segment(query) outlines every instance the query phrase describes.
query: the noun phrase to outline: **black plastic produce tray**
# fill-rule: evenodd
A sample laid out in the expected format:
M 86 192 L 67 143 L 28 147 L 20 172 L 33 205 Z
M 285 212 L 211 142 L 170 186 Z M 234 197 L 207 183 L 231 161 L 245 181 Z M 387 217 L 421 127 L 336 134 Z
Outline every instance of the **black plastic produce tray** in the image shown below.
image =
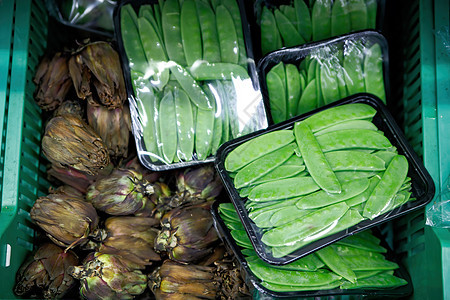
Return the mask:
M 260 258 L 269 264 L 282 265 L 290 263 L 300 258 L 346 237 L 397 218 L 423 207 L 431 201 L 435 194 L 435 185 L 430 175 L 417 155 L 406 140 L 404 135 L 383 103 L 377 98 L 370 94 L 358 94 L 330 104 L 305 114 L 280 123 L 223 144 L 219 149 L 216 156 L 215 166 L 224 184 L 226 190 L 234 206 L 255 250 Z M 318 240 L 307 245 L 283 257 L 277 258 L 273 256 L 269 248 L 261 242 L 262 232 L 249 218 L 245 205 L 247 198 L 242 198 L 234 186 L 233 181 L 224 166 L 225 159 L 230 152 L 239 145 L 256 137 L 273 131 L 293 128 L 295 122 L 303 120 L 320 111 L 333 107 L 351 103 L 363 103 L 372 106 L 377 112 L 372 121 L 384 134 L 392 144 L 397 148 L 398 154 L 404 155 L 408 159 L 409 166 L 408 175 L 411 179 L 411 197 L 417 200 L 407 202 L 403 205 L 372 220 L 365 220 L 360 223 L 340 232 Z
M 132 123 L 133 123 L 132 130 L 136 145 L 139 161 L 146 167 L 154 171 L 164 171 L 211 163 L 215 160 L 215 156 L 211 155 L 203 160 L 194 159 L 190 161 L 175 162 L 168 164 L 159 161 L 155 162 L 151 161 L 150 156 L 147 151 L 142 135 L 139 131 L 140 124 L 138 122 L 136 98 L 131 80 L 129 62 L 126 54 L 121 35 L 120 13 L 121 7 L 127 4 L 131 4 L 136 13 L 141 5 L 150 4 L 158 4 L 159 0 L 126 0 L 119 2 L 115 9 L 113 14 L 114 28 L 114 37 L 117 42 L 124 75 L 125 82 L 128 98 L 130 102 L 130 108 Z M 248 71 L 254 89 L 260 91 L 259 80 L 257 74 L 256 65 L 253 56 L 253 51 L 249 26 L 247 19 L 245 0 L 236 0 L 240 9 L 241 19 L 245 45 L 248 59 Z M 265 115 L 264 122 L 268 123 Z
M 389 298 L 400 298 L 410 296 L 413 292 L 413 286 L 410 276 L 408 272 L 396 256 L 393 250 L 389 247 L 384 238 L 380 235 L 378 230 L 374 231 L 375 235 L 381 240 L 380 245 L 387 249 L 387 252 L 384 254 L 387 260 L 397 263 L 400 267 L 394 273 L 394 275 L 407 281 L 407 285 L 402 286 L 392 289 L 348 289 L 346 290 L 337 288 L 329 290 L 306 291 L 292 292 L 278 292 L 272 291 L 261 285 L 261 280 L 253 274 L 249 267 L 241 250 L 231 235 L 231 233 L 220 216 L 218 208 L 220 204 L 226 202 L 224 199 L 215 201 L 211 209 L 213 217 L 214 225 L 219 236 L 226 246 L 229 249 L 235 254 L 240 266 L 241 275 L 249 288 L 254 299 L 278 298 L 301 299 L 308 297 L 347 296 L 358 296 L 368 298 L 384 299 Z
M 345 44 L 346 41 L 358 41 L 369 42 L 374 44 L 376 43 L 380 45 L 382 51 L 384 84 L 387 104 L 389 104 L 390 99 L 389 70 L 389 54 L 388 43 L 385 37 L 380 32 L 372 30 L 368 30 L 364 31 L 360 31 L 316 42 L 307 43 L 300 46 L 280 49 L 269 53 L 257 62 L 257 69 L 259 76 L 261 92 L 262 94 L 268 120 L 270 125 L 274 124 L 271 113 L 270 104 L 266 81 L 267 73 L 277 64 L 281 62 L 288 64 L 293 64 L 297 66 L 309 55 L 315 51 L 335 45 Z

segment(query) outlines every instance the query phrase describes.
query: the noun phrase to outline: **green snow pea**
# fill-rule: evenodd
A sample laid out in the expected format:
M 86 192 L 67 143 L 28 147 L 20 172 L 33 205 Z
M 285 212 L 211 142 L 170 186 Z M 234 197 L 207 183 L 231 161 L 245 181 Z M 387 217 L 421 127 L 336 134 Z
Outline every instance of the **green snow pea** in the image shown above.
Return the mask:
M 221 0 L 222 4 L 227 8 L 231 15 L 232 16 L 235 27 L 237 38 L 239 53 L 239 65 L 243 66 L 247 66 L 247 58 L 246 47 L 245 45 L 241 19 L 240 10 L 238 4 L 236 0 Z
M 399 267 L 395 262 L 388 261 L 384 257 L 382 258 L 375 256 L 363 256 L 359 255 L 355 256 L 349 256 L 342 256 L 342 259 L 349 265 L 352 270 L 357 271 L 361 271 L 384 270 L 393 270 Z
M 222 210 L 226 210 L 229 211 L 233 213 L 237 216 L 237 215 L 234 205 L 231 203 L 221 203 L 220 205 L 219 203 L 218 209 L 219 207 L 219 212 L 224 211 Z
M 276 227 L 284 225 L 296 219 L 301 218 L 314 211 L 315 210 L 312 210 L 300 209 L 295 206 L 295 204 L 294 204 L 278 209 L 271 215 L 269 222 L 272 226 L 270 227 Z
M 234 172 L 261 156 L 276 150 L 294 141 L 294 136 L 292 130 L 277 130 L 258 136 L 238 146 L 229 153 L 225 159 L 225 167 L 228 172 Z
M 312 32 L 311 17 L 309 9 L 305 3 L 304 0 L 294 0 L 294 7 L 296 11 L 298 23 L 298 31 L 301 35 L 305 41 L 310 41 L 312 36 Z
M 190 74 L 187 70 L 180 65 L 172 66 L 171 65 L 170 69 L 172 73 L 180 85 L 188 95 L 191 100 L 199 109 L 204 110 L 211 110 L 213 107 L 213 101 L 207 95 L 202 88 L 198 83 Z
M 285 47 L 290 47 L 302 44 L 306 42 L 297 30 L 297 29 L 281 11 L 277 9 L 274 13 L 275 18 L 277 27 L 279 31 Z
M 252 184 L 255 185 L 269 182 L 296 176 L 302 176 L 300 175 L 306 176 L 306 172 L 302 172 L 306 169 L 304 165 L 295 166 L 297 165 L 281 165 L 276 168 L 272 170 L 268 173 L 254 181 Z
M 348 211 L 349 207 L 343 202 L 335 204 L 317 210 L 304 216 L 303 218 L 297 219 L 286 224 L 269 230 L 264 233 L 261 239 L 263 243 L 269 246 L 283 246 L 295 243 L 310 238 L 325 229 L 334 226 L 336 221 L 337 221 Z
M 249 197 L 248 196 L 250 192 L 252 188 L 253 189 L 254 186 L 250 186 L 246 187 L 239 189 L 239 196 L 243 198 L 245 197 Z
M 352 235 L 354 236 L 349 236 L 344 239 L 341 240 L 336 242 L 335 245 L 342 245 L 360 249 L 369 251 L 382 253 L 386 253 L 387 251 L 384 247 L 380 246 L 377 242 L 373 241 L 371 241 L 363 237 L 356 235 Z
M 330 246 L 337 252 L 339 256 L 343 257 L 344 256 L 351 256 L 355 257 L 360 256 L 374 257 L 380 259 L 385 259 L 384 254 L 377 252 L 370 251 L 357 248 L 349 246 L 336 244 L 334 244 Z
M 147 19 L 152 26 L 158 37 L 158 39 L 161 43 L 164 50 L 165 52 L 163 36 L 159 26 L 154 15 L 154 11 L 152 7 L 152 5 L 144 5 L 140 6 L 139 11 L 139 17 L 142 17 Z
M 266 266 L 282 270 L 312 271 L 316 271 L 324 266 L 323 262 L 313 253 L 313 254 L 305 256 L 295 261 L 288 264 L 282 265 L 271 265 L 266 263 L 259 258 L 256 253 L 253 249 L 243 249 L 242 252 L 246 257 L 247 255 L 246 261 L 253 261 L 257 260 Z
M 331 290 L 336 288 L 340 286 L 344 281 L 342 280 L 337 280 L 328 284 L 317 286 L 312 287 L 308 286 L 303 286 L 299 287 L 299 286 L 288 285 L 276 284 L 268 282 L 263 281 L 261 284 L 263 286 L 267 289 L 272 291 L 279 292 L 291 292 L 310 291 L 327 290 Z
M 384 160 L 386 165 L 390 165 L 389 164 L 391 161 L 397 154 L 396 152 L 388 151 L 384 151 L 380 150 L 373 153 L 376 156 Z
M 209 0 L 209 2 L 210 2 L 213 9 L 216 10 L 219 5 L 221 4 L 221 0 Z
M 377 7 L 377 0 L 365 0 L 365 4 L 367 9 L 367 29 L 376 29 L 376 25 Z
M 277 209 L 267 210 L 261 211 L 255 214 L 252 214 L 252 218 L 251 216 L 250 218 L 255 224 L 258 228 L 269 228 L 273 227 L 272 223 L 270 221 L 271 216 L 277 211 L 281 209 L 282 208 L 275 208 Z
M 261 50 L 263 55 L 280 48 L 283 46 L 280 34 L 277 28 L 276 21 L 273 13 L 265 6 L 262 7 L 260 31 L 261 31 Z
M 320 82 L 321 90 L 324 102 L 325 105 L 336 101 L 340 99 L 336 72 L 333 66 L 325 62 L 321 65 L 320 72 Z
M 153 7 L 155 20 L 158 28 L 158 30 L 162 36 L 161 41 L 164 41 L 164 37 L 163 33 L 162 22 L 161 10 L 163 6 L 159 4 L 154 4 Z
M 305 90 L 306 86 L 306 76 L 307 78 L 305 70 L 301 70 L 299 73 L 300 80 L 300 84 L 301 88 L 300 87 L 301 93 Z
M 342 59 L 340 58 L 339 57 L 339 62 L 336 67 L 336 78 L 338 83 L 338 87 L 340 98 L 342 99 L 348 96 L 349 95 L 348 92 L 346 83 L 345 78 L 345 71 L 342 65 L 343 59 L 343 51 L 339 51 L 339 53 L 342 53 Z
M 183 66 L 187 64 L 183 48 L 180 25 L 181 27 L 180 18 L 180 8 L 178 0 L 166 0 L 162 9 L 162 18 L 161 18 L 164 40 L 168 56 L 170 59 Z
M 355 120 L 370 119 L 376 114 L 376 110 L 372 107 L 366 104 L 358 103 L 354 103 L 352 104 L 346 104 L 333 107 L 319 112 L 307 118 L 303 122 L 308 124 L 311 129 L 314 133 L 325 128 L 330 127 L 339 123 L 346 122 L 350 120 Z
M 325 157 L 329 163 L 333 171 L 384 171 L 386 167 L 385 166 L 385 162 L 380 158 L 372 154 L 366 153 L 361 151 L 353 150 L 342 150 L 340 151 L 334 151 L 325 153 Z
M 318 107 L 322 107 L 324 104 L 324 100 L 322 90 L 321 73 L 320 75 L 322 66 L 324 63 L 323 61 L 319 61 L 316 65 L 316 69 L 314 70 L 315 74 L 316 82 L 316 95 L 317 99 Z
M 370 289 L 383 288 L 394 288 L 408 284 L 406 280 L 395 276 L 388 273 L 383 272 L 376 275 L 372 277 L 359 280 L 354 283 L 349 282 L 345 282 L 341 284 L 341 289 L 362 289 L 366 288 Z
M 300 97 L 301 92 L 300 79 L 300 75 L 296 66 L 292 64 L 286 64 L 285 67 L 286 74 L 287 106 L 287 118 L 291 118 L 297 115 L 297 109 Z
M 369 278 L 378 274 L 385 271 L 380 271 L 374 270 L 376 271 L 356 271 L 354 272 L 357 278 L 357 280 L 366 279 L 364 278 Z M 390 272 L 392 272 L 391 270 Z
M 174 98 L 172 92 L 168 92 L 162 99 L 160 104 L 159 111 L 160 116 L 159 121 L 159 126 L 161 134 L 162 151 L 165 163 L 169 163 L 173 162 L 176 153 L 177 145 L 177 134 L 176 115 Z
M 253 249 L 253 247 L 249 238 L 245 230 L 233 230 L 230 232 L 233 238 L 240 247 L 246 248 Z
M 293 155 L 294 151 L 295 144 L 292 143 L 276 151 L 267 154 L 257 159 L 240 170 L 239 170 L 234 179 L 235 188 L 241 188 L 250 185 L 255 181 L 261 177 L 268 173 L 289 159 Z
M 225 224 L 230 231 L 237 230 L 241 230 L 245 231 L 245 229 L 241 222 L 233 222 L 228 220 L 221 215 L 221 217 L 223 220 Z
M 405 190 L 402 190 L 404 191 L 400 191 L 394 198 L 393 203 L 391 210 L 396 208 L 402 205 L 411 200 L 411 192 L 409 192 Z M 382 213 L 384 213 L 383 211 Z
M 363 30 L 368 28 L 368 15 L 367 8 L 365 4 L 364 0 L 348 0 L 348 9 L 350 16 L 351 23 L 351 27 L 353 31 Z
M 306 176 L 300 177 L 295 177 L 264 183 L 257 186 L 253 188 L 250 192 L 248 196 L 252 201 L 263 202 L 274 200 L 281 200 L 300 196 L 305 195 L 318 190 L 320 188 L 315 182 L 312 177 Z
M 232 16 L 226 7 L 220 4 L 216 9 L 216 23 L 219 42 L 221 58 L 222 62 L 237 64 L 239 63 L 239 51 L 240 51 L 238 43 L 236 30 Z
M 221 208 L 220 210 L 219 210 L 222 215 L 228 220 L 236 222 L 241 222 L 238 215 L 237 215 L 236 211 L 229 211 L 231 210 Z
M 361 238 L 377 244 L 380 244 L 381 242 L 381 240 L 373 234 L 371 230 L 366 230 L 359 233 L 358 232 L 358 237 L 360 237 Z
M 383 69 L 383 61 L 381 48 L 379 44 L 376 43 L 366 50 L 364 61 L 364 76 L 366 92 L 373 94 L 378 97 L 386 104 L 386 98 L 384 82 Z
M 364 192 L 360 194 L 350 198 L 345 201 L 348 206 L 353 207 L 365 202 L 369 199 L 371 193 L 380 180 L 378 176 L 374 176 L 369 179 L 369 186 Z
M 283 86 L 283 91 L 285 95 L 286 93 L 286 88 L 287 90 L 286 84 L 287 80 L 286 75 L 286 70 L 285 65 L 282 61 L 272 67 L 271 71 L 277 74 L 280 78 Z
M 324 134 L 317 137 L 317 140 L 323 152 L 327 152 L 336 150 L 355 149 L 374 149 L 383 150 L 388 148 L 392 146 L 388 139 L 383 135 L 379 133 L 372 130 L 360 129 L 344 129 L 346 130 L 335 131 Z
M 227 63 L 216 63 L 198 62 L 190 67 L 189 70 L 191 74 L 195 80 L 203 81 L 216 80 L 230 80 L 234 78 L 246 79 L 250 78 L 248 73 L 246 69 L 239 65 Z
M 346 279 L 352 283 L 356 282 L 357 278 L 355 274 L 351 268 L 347 264 L 336 252 L 332 247 L 327 246 L 317 251 L 316 253 L 323 262 L 330 270 Z
M 285 208 L 283 207 L 294 205 L 298 198 L 293 198 L 291 199 L 287 199 L 284 201 L 273 201 L 260 203 L 256 202 L 254 202 L 250 200 L 246 202 L 246 207 L 249 211 L 249 216 L 251 217 L 256 215 L 264 211 L 274 210 L 280 208 Z M 248 205 L 247 206 L 248 202 L 252 202 L 256 205 Z
M 216 80 L 208 84 L 208 86 L 213 94 L 215 94 L 215 98 L 217 99 L 218 103 L 222 109 L 221 117 L 222 119 L 222 140 L 221 144 L 229 140 L 230 130 L 229 114 L 229 110 L 227 101 L 227 97 L 222 83 L 220 80 Z M 219 106 L 216 107 L 219 108 Z
M 245 208 L 251 213 L 256 212 L 257 214 L 256 210 L 262 210 L 271 209 L 273 208 L 275 204 L 279 204 L 282 202 L 278 201 L 274 200 L 275 201 L 259 202 L 251 201 L 249 198 L 245 203 Z
M 401 155 L 395 156 L 387 167 L 380 181 L 373 191 L 366 203 L 364 210 L 363 216 L 372 219 L 380 215 L 386 206 L 390 205 L 394 197 L 407 177 L 408 167 L 408 162 L 405 156 Z
M 203 60 L 204 60 L 210 63 L 217 62 L 221 62 L 220 53 L 220 49 L 217 31 L 215 15 L 209 3 L 202 1 L 196 1 L 197 12 L 201 30 Z
M 342 187 L 341 193 L 337 194 L 330 194 L 323 190 L 307 195 L 299 200 L 296 204 L 297 209 L 311 209 L 323 207 L 344 201 L 362 193 L 369 187 L 369 179 L 365 178 L 355 180 L 342 183 L 341 187 Z
M 311 58 L 309 61 L 308 67 L 307 70 L 307 83 L 309 83 L 314 79 L 316 78 L 316 72 L 317 66 L 319 63 L 317 59 L 318 58 Z M 319 80 L 318 78 L 317 80 Z
M 197 12 L 196 4 L 196 0 L 184 0 L 181 9 L 180 17 L 181 31 L 181 37 L 184 53 L 186 60 L 188 66 L 192 66 L 197 60 L 202 60 L 203 56 L 202 51 L 202 41 L 200 25 Z
M 345 121 L 331 126 L 316 132 L 314 134 L 316 137 L 325 133 L 346 129 L 366 129 L 376 131 L 379 129 L 370 121 L 366 120 L 348 120 L 350 121 Z
M 297 111 L 297 115 L 301 115 L 302 114 L 310 111 L 318 107 L 317 99 L 316 94 L 316 79 L 313 79 L 306 87 L 302 92 L 298 105 Z
M 341 186 L 323 153 L 318 141 L 314 136 L 311 130 L 307 124 L 302 122 L 297 122 L 294 126 L 294 132 L 297 143 L 305 163 L 307 169 L 311 176 L 317 184 L 320 187 L 328 193 L 341 193 Z
M 284 285 L 301 286 L 307 286 L 312 288 L 330 283 L 340 279 L 341 277 L 332 272 L 321 270 L 309 272 L 307 271 L 300 271 L 282 270 L 267 266 L 260 261 L 253 261 L 247 263 L 251 271 L 259 278 L 265 282 L 267 282 Z
M 380 172 L 364 171 L 336 171 L 335 173 L 338 179 L 341 183 L 347 181 L 349 181 L 362 178 L 370 178 L 376 175 L 380 174 Z
M 292 25 L 296 26 L 298 24 L 296 12 L 294 7 L 289 5 L 280 5 L 278 9 L 282 12 Z M 294 27 L 296 28 L 298 27 Z
M 195 151 L 198 159 L 202 160 L 207 158 L 211 153 L 212 148 L 213 132 L 215 117 L 215 107 L 208 110 L 197 109 L 197 113 L 195 131 L 195 136 L 194 140 L 195 146 Z
M 191 101 L 183 89 L 175 88 L 174 89 L 175 106 L 176 116 L 176 121 L 178 137 L 178 144 L 179 148 L 177 156 L 184 161 L 188 161 L 192 159 L 194 147 L 194 136 L 195 136 L 193 115 Z
M 280 77 L 277 73 L 271 71 L 266 74 L 266 81 L 269 98 L 270 111 L 273 121 L 275 124 L 286 120 L 287 112 L 287 105 L 285 91 L 285 85 Z
M 331 22 L 331 36 L 343 35 L 351 32 L 351 23 L 350 16 L 348 10 L 348 5 L 347 0 L 335 0 L 332 7 Z
M 344 69 L 344 76 L 348 91 L 349 95 L 357 94 L 358 93 L 362 93 L 366 91 L 365 87 L 365 83 L 363 71 L 362 67 L 363 61 L 363 53 L 356 44 L 350 44 L 347 49 L 347 53 L 344 57 L 343 65 Z
M 213 135 L 211 143 L 211 154 L 215 155 L 222 142 L 223 120 L 223 112 L 224 108 L 218 95 L 216 90 L 216 95 L 212 92 L 214 89 L 211 83 L 208 83 L 204 88 L 205 93 L 209 96 L 209 98 L 215 100 L 214 121 L 213 130 L 212 135 Z
M 230 133 L 230 138 L 236 138 L 242 135 L 241 129 L 242 131 L 241 125 L 238 108 L 238 96 L 235 84 L 230 80 L 222 80 L 222 85 L 224 93 L 224 98 L 222 98 L 226 101 L 226 105 L 228 112 L 228 118 Z
M 311 16 L 312 24 L 312 41 L 316 41 L 328 38 L 331 36 L 331 12 L 332 0 L 317 0 L 314 4 L 312 8 Z

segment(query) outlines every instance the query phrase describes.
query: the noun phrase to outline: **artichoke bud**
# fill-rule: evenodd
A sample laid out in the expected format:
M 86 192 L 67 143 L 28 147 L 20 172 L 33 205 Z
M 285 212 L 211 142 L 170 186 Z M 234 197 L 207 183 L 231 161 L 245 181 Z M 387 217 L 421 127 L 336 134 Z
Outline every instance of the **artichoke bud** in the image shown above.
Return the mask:
M 147 180 L 150 183 L 156 183 L 157 181 L 160 177 L 162 173 L 163 172 L 159 172 L 151 171 L 143 166 L 140 162 L 137 156 L 134 156 L 133 158 L 125 162 L 124 163 L 123 168 L 136 170 L 137 171 L 141 173 L 142 173 L 143 178 Z
M 177 187 L 179 192 L 183 194 L 188 194 L 194 197 L 207 200 L 213 199 L 219 195 L 222 190 L 223 186 L 218 175 L 215 171 L 213 166 L 209 165 L 204 166 L 193 169 L 187 169 L 185 170 L 177 176 Z
M 64 168 L 69 167 L 87 175 L 98 175 L 102 169 L 106 168 L 110 162 L 108 151 L 102 140 L 93 129 L 77 116 L 69 114 L 65 114 L 51 119 L 48 123 L 45 129 L 45 133 L 42 140 L 42 149 L 44 154 L 50 162 L 58 168 Z
M 122 169 L 118 168 L 113 170 L 113 172 L 108 176 L 98 180 L 87 189 L 86 200 L 94 205 L 95 208 L 108 214 L 113 215 L 129 215 L 137 213 L 146 208 L 147 194 L 154 193 L 153 186 L 142 178 L 142 174 L 137 171 L 129 169 Z
M 69 266 L 74 266 L 78 264 L 78 258 L 74 252 L 65 250 L 52 243 L 45 243 L 38 248 L 20 267 L 16 275 L 16 283 L 14 287 L 14 293 L 19 296 L 31 295 L 29 293 L 36 293 L 43 296 L 46 299 L 61 299 L 76 283 L 75 279 L 69 275 L 68 270 Z
M 61 246 L 65 246 L 69 249 L 78 245 L 82 245 L 86 243 L 90 235 L 97 227 L 99 220 L 96 210 L 90 203 L 85 202 L 83 198 L 71 196 L 61 193 L 50 194 L 45 197 L 38 198 L 30 211 L 30 216 L 33 221 L 44 230 L 52 241 Z
M 45 111 L 55 110 L 63 101 L 72 86 L 72 79 L 71 81 L 68 65 L 68 57 L 60 52 L 57 52 L 51 59 L 48 57 L 44 57 L 39 64 L 33 80 L 36 85 L 35 99 L 40 108 Z
M 213 221 L 210 209 L 213 201 L 209 201 L 199 204 L 182 207 L 178 207 L 165 214 L 161 220 L 161 225 L 162 229 L 156 240 L 155 249 L 160 252 L 165 251 L 169 256 L 173 260 L 181 262 L 191 262 L 196 261 L 210 254 L 214 249 L 214 245 L 218 240 L 217 234 L 213 225 Z
M 84 113 L 84 112 L 83 108 L 78 100 L 64 100 L 59 106 L 53 113 L 53 117 L 60 116 L 66 114 L 70 114 L 75 115 L 81 118 L 83 117 Z
M 159 230 L 152 226 L 159 225 L 159 221 L 153 218 L 141 217 L 121 216 L 119 217 L 110 217 L 105 222 L 105 228 L 107 233 L 107 237 L 102 243 L 99 249 L 100 252 L 108 254 L 115 254 L 142 266 L 151 265 L 153 261 L 158 261 L 162 258 L 154 251 L 154 243 Z
M 69 272 L 74 278 L 79 279 L 81 284 L 80 291 L 80 295 L 87 299 L 132 299 L 136 296 L 141 294 L 145 291 L 147 284 L 147 276 L 137 269 L 136 265 L 128 263 L 123 259 L 115 255 L 92 252 L 85 259 L 82 266 L 77 266 L 69 268 Z

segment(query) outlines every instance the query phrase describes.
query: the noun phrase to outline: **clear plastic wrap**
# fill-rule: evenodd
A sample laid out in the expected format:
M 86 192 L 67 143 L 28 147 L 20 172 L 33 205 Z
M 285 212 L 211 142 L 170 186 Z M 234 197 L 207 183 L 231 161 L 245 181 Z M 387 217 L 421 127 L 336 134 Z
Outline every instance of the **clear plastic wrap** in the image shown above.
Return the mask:
M 358 93 L 371 93 L 378 97 L 386 104 L 389 92 L 388 79 L 388 51 L 386 39 L 379 33 L 372 31 L 364 31 L 343 36 L 316 43 L 274 51 L 264 57 L 258 64 L 262 91 L 269 118 L 275 124 L 333 102 Z
M 124 69 L 129 75 L 129 95 L 133 125 L 133 132 L 137 143 L 139 156 L 144 165 L 153 170 L 163 170 L 184 167 L 190 165 L 212 161 L 219 146 L 229 140 L 267 127 L 267 119 L 256 73 L 256 68 L 252 57 L 249 34 L 246 30 L 246 19 L 242 3 L 232 0 L 213 2 L 198 0 L 183 1 L 181 5 L 175 0 L 147 1 L 124 3 L 116 10 L 115 21 L 119 45 L 122 49 Z
M 434 197 L 435 190 L 433 181 L 421 162 L 408 144 L 393 118 L 379 99 L 369 94 L 360 94 L 333 103 L 311 112 L 270 127 L 266 130 L 226 143 L 219 149 L 215 164 L 220 175 L 258 256 L 268 263 L 281 265 L 294 261 L 331 243 L 424 206 Z
M 440 192 L 432 203 L 428 208 L 426 214 L 426 225 L 442 228 L 450 228 L 450 176 L 449 176 L 442 187 Z

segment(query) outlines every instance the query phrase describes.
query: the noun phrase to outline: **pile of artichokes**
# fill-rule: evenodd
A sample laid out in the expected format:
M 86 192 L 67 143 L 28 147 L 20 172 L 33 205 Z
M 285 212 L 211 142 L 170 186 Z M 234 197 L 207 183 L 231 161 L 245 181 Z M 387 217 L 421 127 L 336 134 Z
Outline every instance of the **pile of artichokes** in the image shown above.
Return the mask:
M 30 217 L 37 229 L 36 249 L 22 265 L 17 273 L 14 291 L 17 296 L 51 299 L 185 299 L 235 299 L 249 296 L 233 255 L 226 251 L 215 230 L 210 209 L 212 204 L 222 191 L 222 185 L 213 167 L 208 165 L 174 171 L 153 172 L 143 167 L 138 161 L 134 144 L 130 143 L 131 123 L 123 76 L 118 54 L 108 42 L 89 42 L 72 51 L 62 51 L 42 58 L 35 75 L 36 90 L 35 95 L 36 103 L 41 107 L 45 131 L 41 142 L 43 154 L 48 161 L 47 175 L 51 186 L 47 194 L 37 198 L 30 211 Z

